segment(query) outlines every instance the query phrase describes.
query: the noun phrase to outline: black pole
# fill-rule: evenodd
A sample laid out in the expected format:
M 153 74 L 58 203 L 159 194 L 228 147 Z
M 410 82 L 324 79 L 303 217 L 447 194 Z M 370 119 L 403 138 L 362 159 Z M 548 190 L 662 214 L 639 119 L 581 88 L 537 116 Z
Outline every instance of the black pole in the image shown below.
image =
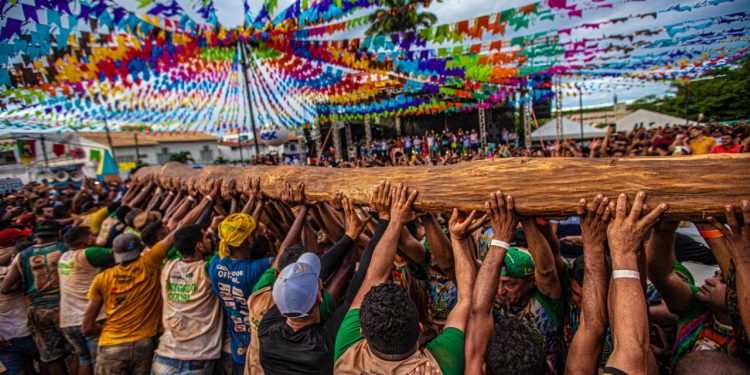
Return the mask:
M 584 129 L 583 118 L 582 97 L 582 89 L 580 85 L 578 86 L 579 92 L 579 105 L 580 125 L 580 140 L 581 144 L 583 144 L 584 138 Z
M 136 168 L 140 163 L 139 144 L 138 141 L 138 135 L 137 131 L 134 131 L 135 153 L 136 151 Z
M 253 139 L 255 147 L 256 156 L 260 155 L 258 142 L 257 137 L 258 136 L 255 123 L 252 103 L 251 98 L 251 94 L 247 77 L 247 68 L 246 61 L 247 55 L 243 44 L 240 43 L 239 45 L 241 57 L 241 62 L 245 79 L 245 86 L 247 94 L 248 102 L 248 106 L 250 113 L 251 125 L 253 133 Z M 242 161 L 242 154 L 241 159 Z
M 112 158 L 116 160 L 115 150 L 114 149 L 111 136 L 109 127 L 105 118 L 104 122 L 105 126 L 106 136 L 112 157 Z
M 241 161 L 241 165 L 245 166 L 244 165 L 244 160 L 242 146 L 241 133 L 242 132 L 238 133 L 238 145 L 240 156 Z
M 41 142 L 41 146 L 44 160 L 45 161 L 45 165 L 48 169 L 49 167 L 48 156 L 46 148 L 44 135 L 42 134 L 40 138 Z
M 686 95 L 685 102 L 685 121 L 686 121 L 685 125 L 689 125 L 689 102 L 690 98 L 689 93 L 689 81 L 685 81 L 685 97 Z

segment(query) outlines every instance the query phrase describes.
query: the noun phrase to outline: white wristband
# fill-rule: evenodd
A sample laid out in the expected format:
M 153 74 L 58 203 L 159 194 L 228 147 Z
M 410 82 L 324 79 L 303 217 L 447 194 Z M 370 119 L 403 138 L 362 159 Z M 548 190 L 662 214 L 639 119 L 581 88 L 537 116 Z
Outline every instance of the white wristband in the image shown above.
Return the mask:
M 510 246 L 510 244 L 501 240 L 493 239 L 490 245 L 493 246 L 499 247 L 507 250 Z
M 640 280 L 640 276 L 639 272 L 631 270 L 613 270 L 612 275 L 613 275 L 613 279 L 624 278 L 632 279 L 636 279 Z

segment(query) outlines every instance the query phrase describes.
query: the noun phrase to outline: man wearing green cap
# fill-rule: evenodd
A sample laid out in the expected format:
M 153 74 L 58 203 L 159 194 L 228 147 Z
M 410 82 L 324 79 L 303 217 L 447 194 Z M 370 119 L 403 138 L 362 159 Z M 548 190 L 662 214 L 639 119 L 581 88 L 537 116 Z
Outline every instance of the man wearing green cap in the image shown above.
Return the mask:
M 560 361 L 561 338 L 560 340 L 563 311 L 562 291 L 551 247 L 533 218 L 523 218 L 522 223 L 528 243 L 528 250 L 517 247 L 510 247 L 505 256 L 493 309 L 493 315 L 496 321 L 511 318 L 522 320 L 540 337 L 547 362 L 551 369 L 556 369 Z

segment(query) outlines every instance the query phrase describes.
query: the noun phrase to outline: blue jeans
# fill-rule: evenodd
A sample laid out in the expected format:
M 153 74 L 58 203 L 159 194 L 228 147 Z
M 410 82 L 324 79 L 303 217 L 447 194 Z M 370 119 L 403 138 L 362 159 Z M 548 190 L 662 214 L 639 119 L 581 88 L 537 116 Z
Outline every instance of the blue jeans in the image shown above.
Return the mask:
M 87 337 L 83 335 L 80 329 L 80 326 L 76 327 L 62 328 L 63 335 L 67 341 L 79 358 L 79 365 L 94 365 L 95 361 L 98 344 L 98 337 Z
M 23 372 L 26 365 L 31 362 L 37 353 L 37 349 L 31 336 L 21 337 L 9 340 L 11 345 L 8 347 L 0 351 L 0 362 L 7 368 L 7 375 L 14 375 Z
M 232 374 L 235 375 L 242 375 L 244 374 L 244 370 L 245 364 L 232 361 Z
M 151 372 L 152 375 L 209 375 L 213 374 L 216 360 L 197 361 L 172 359 L 156 355 L 155 355 L 152 363 Z

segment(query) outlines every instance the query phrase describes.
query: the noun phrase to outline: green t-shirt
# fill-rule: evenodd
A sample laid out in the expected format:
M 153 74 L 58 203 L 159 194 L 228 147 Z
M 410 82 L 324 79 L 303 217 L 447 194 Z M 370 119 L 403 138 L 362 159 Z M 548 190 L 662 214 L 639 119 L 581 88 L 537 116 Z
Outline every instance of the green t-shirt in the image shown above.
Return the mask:
M 19 253 L 19 262 L 22 278 L 23 293 L 28 299 L 31 305 L 35 307 L 58 307 L 60 302 L 58 265 L 61 255 L 67 250 L 67 246 L 61 242 L 56 242 L 32 246 Z
M 464 352 L 465 338 L 464 332 L 454 327 L 447 327 L 443 332 L 428 343 L 426 347 L 437 361 L 443 374 L 446 375 L 462 375 L 465 362 Z M 334 362 L 338 360 L 346 351 L 360 341 L 365 339 L 360 332 L 360 324 L 359 315 L 360 309 L 351 309 L 346 314 L 337 334 L 335 345 Z
M 319 307 L 320 311 L 321 322 L 325 322 L 335 311 L 335 303 L 333 298 L 326 289 L 323 289 L 322 296 L 322 301 Z M 252 293 L 254 293 L 261 289 L 268 287 L 272 287 L 277 277 L 278 270 L 274 268 L 267 268 L 261 276 L 260 278 L 253 288 Z

